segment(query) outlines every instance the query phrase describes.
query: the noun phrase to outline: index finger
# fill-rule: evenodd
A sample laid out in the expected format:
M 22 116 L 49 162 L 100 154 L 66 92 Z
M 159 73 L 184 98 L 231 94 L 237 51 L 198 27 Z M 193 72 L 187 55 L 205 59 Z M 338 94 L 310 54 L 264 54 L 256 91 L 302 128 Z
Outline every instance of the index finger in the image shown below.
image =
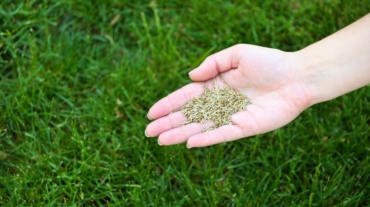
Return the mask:
M 191 83 L 174 92 L 163 98 L 153 105 L 150 109 L 147 115 L 149 119 L 156 119 L 167 115 L 170 113 L 178 110 L 194 97 L 199 96 L 204 92 L 204 88 L 202 84 L 198 83 Z

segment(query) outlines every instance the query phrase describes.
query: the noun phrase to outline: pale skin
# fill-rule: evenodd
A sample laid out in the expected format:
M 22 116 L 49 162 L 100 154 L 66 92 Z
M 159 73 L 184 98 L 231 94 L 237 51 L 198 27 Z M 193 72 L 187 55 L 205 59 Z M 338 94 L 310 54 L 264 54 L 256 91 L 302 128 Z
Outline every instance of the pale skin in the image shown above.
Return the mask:
M 293 120 L 304 110 L 314 104 L 330 100 L 364 86 L 370 83 L 370 13 L 354 23 L 324 39 L 296 52 L 289 52 L 245 44 L 239 44 L 207 57 L 200 66 L 189 73 L 190 78 L 195 82 L 189 84 L 160 100 L 151 107 L 148 113 L 148 118 L 154 120 L 146 127 L 145 134 L 149 137 L 158 137 L 159 145 L 171 145 L 186 142 L 188 148 L 203 147 L 239 139 L 268 132 L 284 126 Z M 250 100 L 252 104 L 248 105 L 245 110 L 232 115 L 231 119 L 234 124 L 223 126 L 213 131 L 203 132 L 202 124 L 194 123 L 184 126 L 180 125 L 188 119 L 178 110 L 191 99 L 202 94 L 205 88 L 198 82 L 209 84 L 216 76 L 221 76 L 229 86 L 245 94 Z

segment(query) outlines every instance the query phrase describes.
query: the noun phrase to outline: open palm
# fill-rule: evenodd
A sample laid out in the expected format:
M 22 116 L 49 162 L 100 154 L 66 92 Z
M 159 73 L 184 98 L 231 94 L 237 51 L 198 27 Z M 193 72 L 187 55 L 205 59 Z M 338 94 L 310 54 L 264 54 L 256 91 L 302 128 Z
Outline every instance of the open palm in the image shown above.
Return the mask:
M 160 144 L 169 145 L 187 142 L 187 147 L 202 147 L 224 142 L 226 142 L 267 132 L 276 129 L 285 125 L 291 121 L 301 112 L 309 106 L 309 94 L 307 89 L 300 79 L 300 75 L 296 69 L 298 65 L 293 53 L 287 53 L 279 50 L 266 48 L 250 45 L 237 45 L 210 56 L 197 68 L 190 73 L 190 78 L 196 83 L 191 83 L 165 97 L 152 106 L 148 113 L 148 117 L 155 120 L 146 127 L 146 136 L 153 137 L 159 136 L 158 141 Z M 203 132 L 203 126 L 199 123 L 193 123 L 188 125 L 182 126 L 183 122 L 187 121 L 186 117 L 178 110 L 196 96 L 200 96 L 204 90 L 204 86 L 196 82 L 202 82 L 210 85 L 213 79 L 220 75 L 229 86 L 243 93 L 250 99 L 251 103 L 245 111 L 238 112 L 230 117 L 234 125 L 226 125 L 214 130 L 207 132 Z

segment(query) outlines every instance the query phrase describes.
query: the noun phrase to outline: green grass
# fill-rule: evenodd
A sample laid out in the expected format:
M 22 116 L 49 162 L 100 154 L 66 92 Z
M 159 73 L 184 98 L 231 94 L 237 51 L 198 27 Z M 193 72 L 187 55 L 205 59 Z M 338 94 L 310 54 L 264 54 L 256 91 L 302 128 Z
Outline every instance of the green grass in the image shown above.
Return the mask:
M 313 106 L 301 114 L 295 121 L 283 128 L 266 134 L 205 148 L 188 150 L 184 145 L 160 147 L 155 140 L 144 137 L 144 130 L 149 121 L 145 118 L 149 107 L 162 97 L 190 82 L 187 73 L 208 55 L 237 43 L 248 43 L 290 51 L 298 50 L 344 27 L 370 11 L 370 1 L 335 0 L 331 1 L 197 1 L 137 1 L 33 0 L 23 1 L 3 0 L 0 9 L 0 206 L 366 206 L 370 205 L 370 87 L 366 87 L 331 101 Z

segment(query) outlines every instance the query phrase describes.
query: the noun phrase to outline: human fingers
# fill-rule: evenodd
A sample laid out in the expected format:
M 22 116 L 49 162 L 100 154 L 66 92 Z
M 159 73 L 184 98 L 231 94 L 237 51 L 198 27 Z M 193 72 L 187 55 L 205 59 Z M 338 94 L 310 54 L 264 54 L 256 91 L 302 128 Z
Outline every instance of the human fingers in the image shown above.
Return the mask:
M 186 122 L 187 119 L 186 116 L 184 116 L 182 112 L 178 111 L 170 114 L 164 117 L 162 117 L 152 122 L 146 127 L 145 134 L 148 137 L 156 137 L 160 135 L 160 134 L 164 132 L 180 126 L 181 126 L 182 123 Z
M 239 60 L 241 59 L 242 54 L 241 52 L 245 45 L 240 44 L 228 48 L 212 55 L 211 55 L 204 60 L 200 65 L 200 66 L 193 70 L 189 73 L 190 78 L 194 81 L 205 81 L 215 77 L 220 73 L 232 69 L 237 68 L 239 64 Z
M 204 129 L 213 126 L 213 122 L 202 123 L 193 123 L 175 128 L 171 130 L 165 132 L 159 135 L 158 142 L 162 145 L 170 145 L 177 144 L 185 142 L 190 137 L 203 132 Z
M 194 98 L 194 97 L 199 96 L 204 92 L 204 87 L 199 83 L 191 83 L 174 92 L 163 98 L 153 105 L 150 109 L 147 115 L 149 119 L 157 119 L 164 116 L 168 115 L 170 113 L 180 109 L 183 106 L 189 101 Z

